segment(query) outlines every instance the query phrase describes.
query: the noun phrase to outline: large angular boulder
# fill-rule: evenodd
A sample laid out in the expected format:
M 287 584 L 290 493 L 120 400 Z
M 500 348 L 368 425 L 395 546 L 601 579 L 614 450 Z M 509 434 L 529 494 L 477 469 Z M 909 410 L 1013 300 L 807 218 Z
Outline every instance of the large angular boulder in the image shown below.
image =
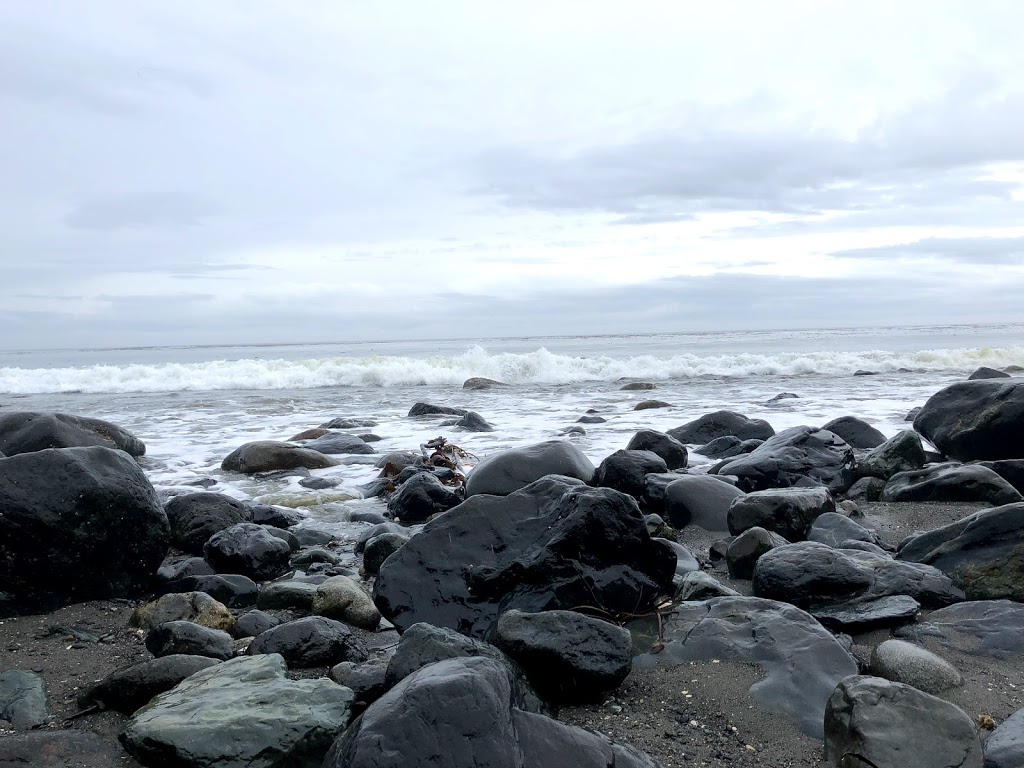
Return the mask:
M 552 440 L 533 445 L 501 451 L 484 459 L 468 474 L 465 484 L 467 496 L 479 494 L 508 495 L 548 475 L 558 475 L 575 478 L 589 483 L 595 472 L 594 465 L 578 447 L 566 441 Z
M 727 515 L 728 528 L 731 534 L 738 535 L 751 528 L 758 527 L 776 533 L 790 541 L 803 540 L 816 519 L 825 513 L 835 513 L 835 503 L 827 488 L 791 488 L 756 491 L 735 499 L 730 505 Z
M 1012 380 L 980 380 L 954 384 L 941 390 L 930 398 L 914 420 L 914 429 L 926 438 L 943 454 L 963 461 L 1015 459 L 1024 458 L 1024 442 L 1020 439 L 1024 430 L 1024 381 Z
M 1021 565 L 1024 560 L 1024 503 L 1015 503 L 977 512 L 960 520 L 918 535 L 903 544 L 897 555 L 898 560 L 928 564 L 949 575 L 970 600 L 992 600 L 1004 598 L 1024 601 L 1024 570 Z
M 632 668 L 632 639 L 628 630 L 608 622 L 571 611 L 548 611 L 531 614 L 511 609 L 500 616 L 490 640 L 522 667 L 534 688 L 544 697 L 558 704 L 568 704 L 592 701 L 621 684 Z
M 303 668 L 329 666 L 346 661 L 363 662 L 369 657 L 365 643 L 343 623 L 319 616 L 314 616 L 283 623 L 261 633 L 250 643 L 249 650 L 250 655 L 267 654 L 280 654 L 291 668 Z
M 889 479 L 881 496 L 882 502 L 937 501 L 980 501 L 996 505 L 1009 504 L 1024 500 L 1019 492 L 992 470 L 979 465 L 939 464 L 916 470 L 898 473 Z
M 688 662 L 714 659 L 759 664 L 766 676 L 750 688 L 754 699 L 766 708 L 786 713 L 805 734 L 821 739 L 824 706 L 841 679 L 857 673 L 857 662 L 836 638 L 807 613 L 788 604 L 748 597 L 720 597 L 704 601 L 683 603 L 665 620 L 662 651 L 635 658 L 636 666 L 678 665 Z
M 98 682 L 87 687 L 78 697 L 79 707 L 98 706 L 102 709 L 118 711 L 130 715 L 145 705 L 155 696 L 170 690 L 194 673 L 220 663 L 217 659 L 195 655 L 174 654 L 147 660 L 114 671 Z
M 658 768 L 654 760 L 630 747 L 612 742 L 597 735 L 535 713 L 523 711 L 514 705 L 513 687 L 507 667 L 491 658 L 474 657 L 449 659 L 432 664 L 407 677 L 371 705 L 361 717 L 335 743 L 323 762 L 323 768 L 500 768 L 544 767 L 570 764 L 576 768 Z
M 290 568 L 291 547 L 287 541 L 276 536 L 263 526 L 243 522 L 232 526 L 213 535 L 206 543 L 203 549 L 205 559 L 220 573 L 241 574 L 257 582 L 271 580 L 288 572 Z
M 176 496 L 170 499 L 164 507 L 171 527 L 172 539 L 176 547 L 190 554 L 201 555 L 206 541 L 213 535 L 238 523 L 250 521 L 252 516 L 251 509 L 240 501 L 220 493 L 210 492 L 200 492 Z
M 886 440 L 884 434 L 860 418 L 853 416 L 844 416 L 832 420 L 822 426 L 823 430 L 833 432 L 853 448 L 861 450 L 866 449 L 872 449 L 882 445 Z
M 271 441 L 255 441 L 243 445 L 236 449 L 224 459 L 221 466 L 223 470 L 248 474 L 300 468 L 311 469 L 319 469 L 338 465 L 338 461 L 317 451 L 283 442 Z
M 833 433 L 811 427 L 799 426 L 784 431 L 767 440 L 752 452 L 732 459 L 718 469 L 718 474 L 737 476 L 740 489 L 750 492 L 774 488 L 821 486 L 833 493 L 841 493 L 853 483 L 854 449 Z
M 751 419 L 735 412 L 723 410 L 704 415 L 679 427 L 669 430 L 667 434 L 682 443 L 690 445 L 703 445 L 717 438 L 731 436 L 740 440 L 755 439 L 767 440 L 776 433 L 768 422 L 760 419 Z
M 591 481 L 593 486 L 611 488 L 632 496 L 639 501 L 643 497 L 646 487 L 646 474 L 667 473 L 666 461 L 652 451 L 640 450 L 620 450 L 605 458 L 598 467 Z
M 856 470 L 860 478 L 873 477 L 887 481 L 897 473 L 920 469 L 926 464 L 927 458 L 920 437 L 916 432 L 904 430 L 858 459 Z
M 134 460 L 124 452 L 103 447 L 37 450 L 0 460 L 0 587 L 18 600 L 78 601 L 139 595 L 148 588 L 170 545 L 169 523 L 152 486 Z
M 454 629 L 475 637 L 484 637 L 502 611 L 516 608 L 526 611 L 565 609 L 588 604 L 613 613 L 635 613 L 649 609 L 660 594 L 671 594 L 675 563 L 674 553 L 652 539 L 634 498 L 613 490 L 584 487 L 567 478 L 547 477 L 506 497 L 478 495 L 426 524 L 422 531 L 384 561 L 375 584 L 374 599 L 382 614 L 402 630 L 420 621 Z
M 802 607 L 846 601 L 854 598 L 873 599 L 896 595 L 908 595 L 924 605 L 934 607 L 949 605 L 964 600 L 964 594 L 943 572 L 929 566 L 887 559 L 863 552 L 835 549 L 816 542 L 801 542 L 775 548 L 760 557 L 755 567 L 752 582 L 754 594 L 760 597 L 788 602 Z
M 121 450 L 136 458 L 145 455 L 145 444 L 128 431 L 112 423 L 98 419 L 54 412 L 16 411 L 0 415 L 0 455 L 11 456 L 54 448 L 66 448 L 98 446 Z
M 195 673 L 136 713 L 120 737 L 122 744 L 143 766 L 172 765 L 194 768 L 317 768 L 334 740 L 351 719 L 352 691 L 326 679 L 288 680 L 284 661 L 278 654 L 238 658 Z
M 723 532 L 728 531 L 728 511 L 732 503 L 739 497 L 743 496 L 743 492 L 734 486 L 716 477 L 707 475 L 683 475 L 671 480 L 664 488 L 663 496 L 665 512 L 672 526 L 679 529 L 691 524 L 698 526 L 710 531 Z
M 676 439 L 664 433 L 648 429 L 636 432 L 626 446 L 626 450 L 640 450 L 654 453 L 663 459 L 668 470 L 686 468 L 688 460 L 688 453 L 686 447 Z
M 446 487 L 432 472 L 419 472 L 400 485 L 396 492 L 389 497 L 387 504 L 388 510 L 392 517 L 405 523 L 416 523 L 425 521 L 434 515 L 447 511 L 464 500 L 463 490 Z
M 839 683 L 830 699 L 825 712 L 824 733 L 825 756 L 831 765 L 841 768 L 857 766 L 899 766 L 903 768 L 983 768 L 982 746 L 975 726 L 970 717 L 955 705 L 907 685 L 869 676 L 853 676 Z

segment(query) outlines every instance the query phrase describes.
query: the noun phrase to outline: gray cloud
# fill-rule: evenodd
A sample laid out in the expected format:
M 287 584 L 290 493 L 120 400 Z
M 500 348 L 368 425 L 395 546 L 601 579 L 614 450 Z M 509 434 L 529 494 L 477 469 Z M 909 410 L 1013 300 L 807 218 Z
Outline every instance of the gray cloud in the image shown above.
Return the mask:
M 972 238 L 929 238 L 907 243 L 871 248 L 849 249 L 830 253 L 831 256 L 842 258 L 868 258 L 879 259 L 932 257 L 970 264 L 1008 264 L 1018 266 L 1024 265 L 1024 237 L 976 237 Z
M 153 193 L 139 195 L 87 201 L 78 205 L 64 220 L 74 229 L 110 230 L 139 227 L 172 228 L 198 226 L 215 212 L 211 207 L 194 197 L 180 193 Z

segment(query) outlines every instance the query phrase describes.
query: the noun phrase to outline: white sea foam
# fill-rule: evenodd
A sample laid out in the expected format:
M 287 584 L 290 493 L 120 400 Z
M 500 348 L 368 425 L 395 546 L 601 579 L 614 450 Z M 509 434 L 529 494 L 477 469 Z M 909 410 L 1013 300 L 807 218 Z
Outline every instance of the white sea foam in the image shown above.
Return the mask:
M 982 365 L 997 368 L 1024 364 L 1024 347 L 940 349 L 910 352 L 873 350 L 856 352 L 823 351 L 798 353 L 697 355 L 692 353 L 667 356 L 646 355 L 623 358 L 604 356 L 587 357 L 555 354 L 543 348 L 527 353 L 489 353 L 483 346 L 473 346 L 461 355 L 428 357 L 381 356 L 324 358 L 300 360 L 224 360 L 196 363 L 129 364 L 55 368 L 0 368 L 0 393 L 18 394 L 82 392 L 95 393 L 302 389 L 331 387 L 458 386 L 469 377 L 482 376 L 513 384 L 557 385 L 593 381 L 614 381 L 623 377 L 667 381 L 706 376 L 734 377 L 819 375 L 845 376 L 861 369 L 884 373 L 898 370 L 968 372 Z

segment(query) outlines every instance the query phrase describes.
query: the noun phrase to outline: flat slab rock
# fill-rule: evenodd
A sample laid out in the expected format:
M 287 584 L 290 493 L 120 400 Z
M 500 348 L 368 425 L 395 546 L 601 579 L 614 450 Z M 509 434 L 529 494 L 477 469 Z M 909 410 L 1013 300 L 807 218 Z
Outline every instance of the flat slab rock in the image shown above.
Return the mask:
M 943 647 L 974 655 L 1005 658 L 1024 653 L 1024 604 L 1008 600 L 965 601 L 933 612 L 922 622 L 904 627 L 895 632 L 896 636 L 916 642 L 931 640 Z
M 327 679 L 287 680 L 284 659 L 273 654 L 237 658 L 196 673 L 173 689 L 161 695 L 133 716 L 120 738 L 124 747 L 144 765 L 179 765 L 194 768 L 313 768 L 318 765 L 340 731 L 350 722 L 353 692 Z
M 824 706 L 841 679 L 857 673 L 857 663 L 847 650 L 809 614 L 788 604 L 748 597 L 720 597 L 701 602 L 684 602 L 664 624 L 664 649 L 659 653 L 639 656 L 633 661 L 636 666 L 671 665 L 715 659 L 757 663 L 767 675 L 749 689 L 756 701 L 767 708 L 785 713 L 809 736 L 821 739 Z

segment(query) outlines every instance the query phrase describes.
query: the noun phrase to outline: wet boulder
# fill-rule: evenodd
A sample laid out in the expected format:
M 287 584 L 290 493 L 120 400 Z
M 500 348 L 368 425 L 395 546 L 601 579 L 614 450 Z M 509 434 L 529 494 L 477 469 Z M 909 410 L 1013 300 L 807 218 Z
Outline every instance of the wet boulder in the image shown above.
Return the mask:
M 706 475 L 682 475 L 670 479 L 663 492 L 665 511 L 670 523 L 677 529 L 693 524 L 710 531 L 728 531 L 728 511 L 732 503 L 738 498 L 744 495 L 738 488 L 714 476 Z
M 150 482 L 133 459 L 124 452 L 102 447 L 41 450 L 0 459 L 0 584 L 16 601 L 27 600 L 37 611 L 42 600 L 60 602 L 135 596 L 148 589 L 170 545 L 170 530 L 165 513 Z
M 155 696 L 171 689 L 196 672 L 206 669 L 219 663 L 217 659 L 194 655 L 173 654 L 140 662 L 114 671 L 97 683 L 87 687 L 78 697 L 78 705 L 83 708 L 96 705 L 104 709 L 114 710 L 130 715 L 145 705 Z
M 341 454 L 352 455 L 369 455 L 375 453 L 372 447 L 357 436 L 343 433 L 336 433 L 332 432 L 305 443 L 304 448 L 327 455 L 337 455 Z
M 646 475 L 667 472 L 666 462 L 659 456 L 651 451 L 641 450 L 619 450 L 604 459 L 595 472 L 591 481 L 593 486 L 611 488 L 632 496 L 639 501 L 644 495 L 646 484 Z
M 291 547 L 288 542 L 274 535 L 264 527 L 251 523 L 239 523 L 216 534 L 209 539 L 204 547 L 204 557 L 219 573 L 240 574 L 258 582 L 276 578 L 290 571 Z
M 453 426 L 464 431 L 471 432 L 494 432 L 494 427 L 483 418 L 480 414 L 473 411 L 469 411 L 459 419 Z
M 411 408 L 407 415 L 409 417 L 418 417 L 444 415 L 464 416 L 469 412 L 465 409 L 431 404 L 421 402 L 417 402 Z
M 835 502 L 826 488 L 813 488 L 788 488 L 757 491 L 735 498 L 728 509 L 727 518 L 729 532 L 736 536 L 753 527 L 759 527 L 778 534 L 790 541 L 803 540 L 816 519 L 825 513 L 835 513 Z
M 434 515 L 447 511 L 464 500 L 464 494 L 461 488 L 454 489 L 446 486 L 431 472 L 418 472 L 400 485 L 397 491 L 390 496 L 387 503 L 388 510 L 392 517 L 405 523 L 416 523 L 425 521 Z
M 1019 492 L 992 470 L 979 465 L 940 464 L 929 466 L 919 470 L 898 473 L 889 479 L 881 496 L 882 502 L 937 501 L 950 502 L 957 501 L 979 501 L 996 505 L 1009 504 L 1024 500 Z
M 704 415 L 679 427 L 670 430 L 666 433 L 685 445 L 703 445 L 717 438 L 731 436 L 741 441 L 749 439 L 758 439 L 767 440 L 776 433 L 769 423 L 760 419 L 751 419 L 735 412 L 723 410 Z
M 1021 768 L 1024 764 L 1024 708 L 1021 708 L 1001 723 L 995 730 L 985 744 L 985 768 Z
M 729 573 L 731 577 L 741 579 L 751 579 L 757 561 L 760 557 L 776 547 L 783 546 L 789 543 L 786 539 L 774 533 L 759 527 L 750 527 L 730 542 L 726 555 L 726 560 Z
M 807 533 L 807 540 L 822 543 L 834 548 L 842 548 L 850 542 L 866 542 L 877 545 L 881 542 L 878 535 L 855 521 L 838 513 L 830 512 L 823 514 L 816 518 Z
M 288 443 L 272 441 L 255 441 L 243 445 L 236 449 L 222 461 L 222 469 L 226 471 L 234 471 L 246 474 L 301 468 L 310 469 L 320 469 L 338 465 L 337 460 L 307 447 L 299 447 Z
M 626 450 L 632 450 L 649 451 L 659 456 L 665 463 L 668 471 L 687 467 L 688 455 L 686 447 L 677 440 L 664 433 L 653 430 L 646 429 L 636 432 L 627 445 Z
M 252 516 L 250 507 L 238 500 L 220 493 L 210 492 L 199 492 L 175 496 L 166 503 L 165 509 L 171 528 L 172 540 L 179 549 L 192 555 L 202 555 L 204 545 L 211 536 L 236 524 L 250 521 Z
M 957 383 L 941 390 L 930 398 L 914 420 L 914 429 L 926 438 L 943 454 L 962 461 L 1016 459 L 1024 458 L 1024 442 L 1020 439 L 1024 431 L 1024 381 L 1012 380 L 985 380 Z
M 175 655 L 188 655 L 203 656 L 219 660 L 231 659 L 235 654 L 233 639 L 227 632 L 206 627 L 184 620 L 175 620 L 160 624 L 151 629 L 145 637 L 146 649 L 156 657 Z
M 1012 460 L 990 461 L 978 463 L 982 466 L 992 470 L 1010 484 L 1019 492 L 1024 493 L 1024 460 Z
M 62 413 L 33 411 L 15 411 L 0 415 L 0 456 L 9 456 L 55 448 L 67 448 L 99 446 L 123 451 L 136 458 L 143 456 L 146 449 L 144 443 L 130 432 L 112 423 L 98 419 Z
M 528 446 L 500 451 L 485 458 L 471 470 L 466 479 L 465 486 L 467 496 L 479 494 L 508 495 L 548 475 L 558 475 L 575 478 L 584 482 L 590 482 L 595 472 L 594 465 L 578 447 L 566 441 L 552 440 Z
M 822 426 L 823 430 L 832 432 L 838 436 L 854 449 L 873 449 L 883 444 L 886 440 L 885 436 L 878 430 L 860 418 L 853 416 L 844 416 L 833 420 Z
M 1002 379 L 1011 378 L 1010 373 L 989 367 L 984 366 L 977 368 L 966 380 L 971 381 L 991 379 Z
M 887 481 L 897 473 L 921 469 L 926 464 L 927 458 L 920 437 L 916 432 L 904 430 L 864 455 L 858 458 L 856 470 L 860 478 L 873 477 Z
M 841 493 L 853 483 L 854 449 L 833 433 L 811 427 L 801 426 L 788 429 L 768 439 L 751 453 L 733 458 L 718 469 L 718 474 L 737 476 L 740 489 L 748 492 L 776 488 L 821 486 L 833 493 Z
M 676 555 L 652 538 L 634 498 L 610 489 L 585 487 L 568 478 L 547 477 L 505 497 L 478 495 L 424 525 L 423 530 L 383 562 L 374 589 L 374 600 L 383 615 L 401 630 L 421 621 L 484 638 L 502 611 L 514 608 L 530 612 L 592 604 L 611 612 L 641 612 L 650 608 L 660 594 L 671 594 Z
M 263 632 L 255 637 L 248 649 L 249 655 L 268 654 L 280 654 L 291 669 L 329 666 L 346 661 L 362 662 L 368 659 L 366 644 L 343 623 L 319 616 L 312 616 L 280 624 Z

